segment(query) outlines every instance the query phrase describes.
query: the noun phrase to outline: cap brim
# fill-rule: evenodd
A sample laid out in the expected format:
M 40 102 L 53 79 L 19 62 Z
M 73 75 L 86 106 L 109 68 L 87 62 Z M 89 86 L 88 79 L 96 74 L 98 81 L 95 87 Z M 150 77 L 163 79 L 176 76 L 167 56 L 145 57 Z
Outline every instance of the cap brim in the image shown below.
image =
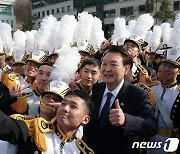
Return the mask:
M 136 45 L 140 50 L 140 47 L 135 41 L 130 39 L 126 39 L 124 42 L 124 46 L 127 42 L 132 42 L 136 44 Z
M 163 62 L 161 63 L 170 63 L 178 67 L 179 69 L 180 67 L 180 63 L 176 61 L 173 61 L 169 59 L 165 59 L 161 61 Z

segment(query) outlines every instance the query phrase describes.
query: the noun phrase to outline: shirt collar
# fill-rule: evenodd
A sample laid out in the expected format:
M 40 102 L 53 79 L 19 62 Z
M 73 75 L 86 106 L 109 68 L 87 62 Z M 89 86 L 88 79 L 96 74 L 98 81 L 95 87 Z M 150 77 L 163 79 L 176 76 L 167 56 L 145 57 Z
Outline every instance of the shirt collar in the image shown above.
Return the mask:
M 113 94 L 113 95 L 115 98 L 118 94 L 124 83 L 124 78 L 119 85 L 117 86 L 119 87 L 117 87 L 111 92 L 109 90 L 107 86 L 107 84 L 104 92 L 104 95 L 102 96 L 107 96 L 105 95 L 109 92 Z

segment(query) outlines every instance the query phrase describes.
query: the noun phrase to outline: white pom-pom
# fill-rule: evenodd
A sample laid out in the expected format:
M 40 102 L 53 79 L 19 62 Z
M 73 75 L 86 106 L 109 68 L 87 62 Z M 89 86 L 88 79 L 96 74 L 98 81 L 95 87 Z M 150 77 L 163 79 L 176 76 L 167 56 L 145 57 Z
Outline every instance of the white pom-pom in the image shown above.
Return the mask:
M 55 32 L 54 32 L 57 22 L 56 18 L 51 15 L 46 17 L 42 20 L 41 25 L 38 31 L 36 37 L 35 35 L 36 44 L 38 48 L 39 49 L 45 51 L 46 51 L 50 48 L 48 47 L 51 46 L 50 41 L 53 39 Z
M 169 23 L 165 23 L 161 24 L 162 33 L 163 43 L 164 44 L 168 44 L 166 45 L 170 46 L 170 37 L 172 29 Z
M 80 55 L 77 49 L 78 48 L 72 48 L 67 46 L 63 46 L 60 50 L 60 54 L 54 65 L 55 68 L 53 70 L 51 74 L 52 81 L 53 80 L 60 80 L 68 84 L 69 84 L 72 78 L 74 78 L 74 76 L 78 68 L 78 65 L 80 61 L 81 56 Z
M 161 32 L 162 34 L 161 27 L 159 26 L 154 26 L 152 36 L 151 34 L 151 39 L 150 44 L 152 51 L 156 51 L 156 50 L 159 46 L 161 38 Z
M 100 19 L 96 17 L 93 18 L 93 23 L 92 27 L 91 32 L 89 43 L 92 45 L 96 52 L 98 50 L 101 44 L 101 42 L 103 42 L 105 40 L 104 35 L 104 31 L 102 29 L 102 23 Z
M 148 32 L 153 25 L 154 24 L 154 20 L 152 16 L 149 14 L 144 14 L 142 15 L 138 18 L 136 23 L 132 31 L 132 34 L 130 35 L 134 36 L 138 36 L 144 40 L 145 37 L 147 32 Z
M 74 37 L 73 42 L 76 42 L 77 44 L 77 46 L 81 46 L 84 42 L 89 41 L 91 34 L 91 29 L 93 22 L 93 17 L 92 15 L 87 13 L 88 12 L 81 12 L 83 13 L 79 13 L 78 16 L 78 22 L 74 33 Z
M 26 34 L 26 33 L 22 31 L 18 30 L 14 33 L 13 39 L 14 43 L 13 54 L 14 52 L 14 58 L 16 62 L 19 61 L 21 61 L 24 55 L 25 51 L 26 37 L 27 39 Z
M 119 17 L 115 19 L 114 22 L 115 27 L 114 32 L 114 34 L 112 36 L 112 40 L 113 44 L 117 44 L 118 41 L 118 44 L 123 44 L 124 40 L 129 37 L 129 33 L 126 28 L 126 22 L 124 18 L 119 18 Z

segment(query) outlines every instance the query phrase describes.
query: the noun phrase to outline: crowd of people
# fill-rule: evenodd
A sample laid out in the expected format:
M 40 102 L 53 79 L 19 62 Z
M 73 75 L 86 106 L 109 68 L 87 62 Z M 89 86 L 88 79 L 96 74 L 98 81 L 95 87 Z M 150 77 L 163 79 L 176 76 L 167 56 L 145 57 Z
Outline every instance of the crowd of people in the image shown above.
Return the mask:
M 5 23 L 0 23 L 0 70 L 1 74 L 0 91 L 0 145 L 2 154 L 75 154 L 79 153 L 90 154 L 113 154 L 117 153 L 128 154 L 166 154 L 167 150 L 165 144 L 168 138 L 179 138 L 180 118 L 180 92 L 179 80 L 180 70 L 180 19 L 176 19 L 172 28 L 166 22 L 160 26 L 153 25 L 153 18 L 148 14 L 143 15 L 126 25 L 125 19 L 121 18 L 115 19 L 115 30 L 110 39 L 104 39 L 101 20 L 85 12 L 78 15 L 78 21 L 74 16 L 66 15 L 59 22 L 52 16 L 47 17 L 43 20 L 39 29 L 26 32 L 16 31 L 12 38 L 10 26 Z M 144 146 L 133 146 L 135 143 L 145 143 Z M 180 152 L 179 146 L 171 152 L 176 153 Z M 161 142 L 159 147 L 153 143 Z M 153 144 L 150 147 L 147 143 Z

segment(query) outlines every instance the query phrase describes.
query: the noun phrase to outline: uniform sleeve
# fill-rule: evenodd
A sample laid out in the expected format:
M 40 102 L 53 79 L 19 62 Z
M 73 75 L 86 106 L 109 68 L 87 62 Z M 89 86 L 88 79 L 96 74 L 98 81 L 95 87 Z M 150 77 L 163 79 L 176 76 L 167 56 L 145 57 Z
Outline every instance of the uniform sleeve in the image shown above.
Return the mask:
M 138 113 L 137 116 L 136 116 L 129 114 L 125 113 L 126 123 L 125 127 L 123 128 L 125 132 L 125 134 L 129 134 L 133 133 L 138 134 L 142 136 L 152 136 L 156 134 L 157 132 L 158 127 L 157 122 L 157 118 L 156 120 L 155 115 L 152 107 L 149 102 L 148 97 L 145 93 L 144 96 L 143 94 L 139 100 L 139 102 L 141 102 L 142 103 L 138 105 L 137 109 Z
M 27 127 L 25 123 L 25 122 L 18 120 L 13 119 L 6 115 L 1 111 L 0 112 L 0 140 L 8 141 L 9 142 L 13 144 L 21 144 L 26 142 L 28 136 L 28 132 Z
M 17 100 L 16 96 L 15 98 L 11 98 L 10 95 L 9 90 L 1 81 L 0 86 L 0 110 L 4 112 L 5 114 L 10 115 L 14 112 L 12 110 L 10 106 L 10 105 Z

